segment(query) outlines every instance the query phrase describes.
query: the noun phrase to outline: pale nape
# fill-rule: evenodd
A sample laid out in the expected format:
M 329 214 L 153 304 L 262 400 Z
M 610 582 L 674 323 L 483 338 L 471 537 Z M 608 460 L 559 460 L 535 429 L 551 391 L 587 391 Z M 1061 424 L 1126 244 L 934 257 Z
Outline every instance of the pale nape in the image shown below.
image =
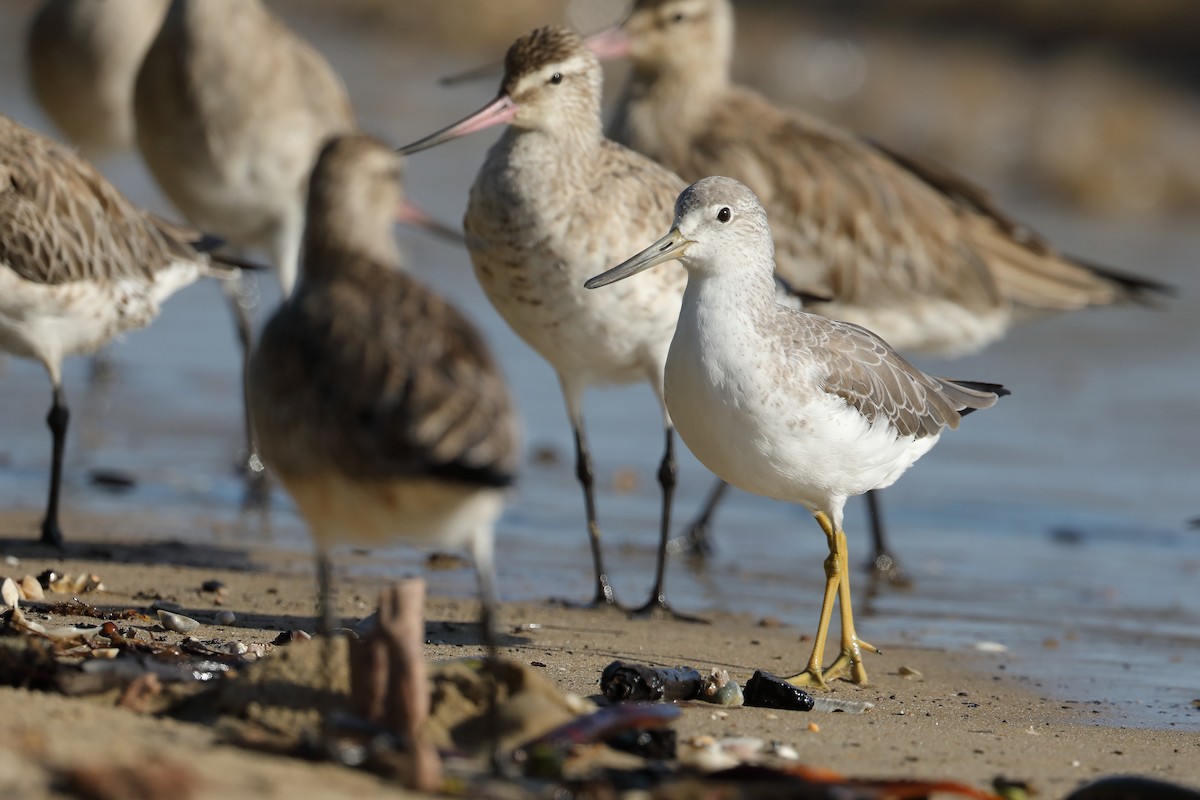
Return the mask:
M 846 540 L 841 526 L 846 498 L 889 486 L 936 443 L 943 429 L 957 427 L 960 417 L 974 409 L 991 407 L 1005 390 L 996 385 L 953 381 L 929 376 L 909 364 L 876 335 L 860 327 L 780 305 L 775 301 L 773 246 L 766 213 L 753 192 L 732 178 L 708 177 L 687 188 L 677 200 L 675 221 L 668 234 L 624 263 L 586 282 L 589 289 L 608 285 L 675 258 L 688 270 L 688 284 L 666 365 L 665 388 L 667 407 L 684 441 L 701 462 L 723 480 L 746 491 L 801 504 L 813 513 L 827 538 L 826 586 L 812 654 L 805 670 L 789 680 L 823 687 L 827 680 L 847 675 L 858 684 L 868 681 L 861 650 L 876 650 L 857 636 L 852 613 Z M 841 649 L 831 667 L 823 668 L 824 649 L 835 600 L 841 608 Z
M 583 395 L 590 386 L 647 382 L 662 403 L 663 370 L 685 283 L 684 272 L 676 266 L 604 294 L 585 292 L 583 279 L 632 252 L 670 221 L 672 204 L 684 182 L 655 163 L 604 138 L 600 118 L 601 70 L 579 36 L 559 28 L 540 28 L 520 38 L 508 51 L 498 99 L 467 119 L 401 149 L 408 154 L 498 124 L 508 126 L 481 166 L 470 193 L 464 224 L 475 273 L 488 298 L 510 327 L 556 370 L 575 438 L 577 476 L 582 486 L 595 575 L 594 603 L 616 604 L 603 562 L 594 494 L 594 476 L 584 423 Z M 676 473 L 671 419 L 663 408 L 665 450 L 657 473 L 663 497 L 655 583 L 649 601 L 637 610 L 669 609 L 664 586 L 666 551 Z

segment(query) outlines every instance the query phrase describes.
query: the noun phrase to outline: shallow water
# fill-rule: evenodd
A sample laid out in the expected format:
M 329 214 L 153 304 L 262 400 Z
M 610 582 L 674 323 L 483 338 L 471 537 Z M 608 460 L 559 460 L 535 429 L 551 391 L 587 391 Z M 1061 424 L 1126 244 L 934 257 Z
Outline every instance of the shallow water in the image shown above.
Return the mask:
M 1200 731 L 1200 713 L 1190 702 L 1200 694 L 1200 532 L 1187 522 L 1200 515 L 1200 368 L 1200 235 L 1180 223 L 1087 219 L 1025 201 L 1014 208 L 1068 250 L 1175 284 L 1181 291 L 1163 310 L 1102 309 L 1021 328 L 987 353 L 952 364 L 923 363 L 944 375 L 1004 382 L 1014 394 L 949 435 L 883 498 L 895 545 L 916 585 L 868 597 L 860 580 L 855 593 L 861 633 L 869 640 L 959 650 L 987 641 L 1008 647 L 1002 655 L 980 655 L 986 667 L 1022 676 L 1040 691 L 1074 701 L 1102 701 L 1100 719 Z M 148 512 L 163 522 L 154 533 L 178 538 L 255 537 L 293 549 L 308 547 L 305 531 L 285 498 L 278 496 L 269 521 L 240 515 L 241 485 L 231 466 L 241 427 L 237 351 L 228 313 L 216 287 L 199 284 L 174 297 L 152 328 L 131 334 L 109 351 L 116 373 L 110 381 L 90 383 L 87 359 L 68 362 L 65 383 L 74 414 L 68 448 L 64 507 L 68 515 Z M 591 579 L 580 498 L 570 465 L 572 441 L 553 374 L 498 318 L 476 287 L 465 252 L 402 230 L 413 271 L 463 306 L 488 334 L 518 398 L 531 457 L 499 532 L 498 567 L 505 599 L 589 596 Z M 693 613 L 718 608 L 775 616 L 810 631 L 818 611 L 824 541 L 811 517 L 797 508 L 735 492 L 720 513 L 716 531 L 719 554 L 703 572 L 673 562 L 667 584 L 674 604 Z M 658 508 L 659 417 L 649 390 L 638 387 L 589 394 L 586 412 L 602 487 L 598 501 L 617 592 L 628 601 L 640 601 L 651 583 Z M 494 95 L 490 82 L 446 92 L 433 79 L 463 67 L 462 58 L 389 44 L 381 37 L 300 21 L 346 78 L 366 128 L 402 144 L 460 117 Z M 29 535 L 44 500 L 50 441 L 43 423 L 50 392 L 39 365 L 10 358 L 0 361 L 0 507 L 30 509 Z M 413 199 L 444 220 L 459 220 L 467 188 L 491 138 L 485 135 L 426 152 L 410 161 L 406 184 Z M 23 85 L 18 39 L 31 3 L 0 2 L 0 111 L 42 130 L 50 130 Z M 127 155 L 102 165 L 119 186 L 139 202 L 166 211 L 136 158 Z M 676 518 L 686 519 L 707 493 L 711 478 L 684 452 Z M 137 477 L 135 490 L 115 496 L 87 483 L 93 468 L 121 469 Z M 846 522 L 853 559 L 867 551 L 861 507 L 852 500 Z M 471 592 L 471 573 L 460 569 L 432 577 L 448 591 Z M 419 554 L 400 548 L 378 568 L 404 572 L 421 564 Z M 869 669 L 892 670 L 900 666 L 886 656 L 870 658 Z M 263 294 L 273 303 L 278 293 L 268 279 Z M 807 657 L 807 645 L 797 645 L 796 667 Z

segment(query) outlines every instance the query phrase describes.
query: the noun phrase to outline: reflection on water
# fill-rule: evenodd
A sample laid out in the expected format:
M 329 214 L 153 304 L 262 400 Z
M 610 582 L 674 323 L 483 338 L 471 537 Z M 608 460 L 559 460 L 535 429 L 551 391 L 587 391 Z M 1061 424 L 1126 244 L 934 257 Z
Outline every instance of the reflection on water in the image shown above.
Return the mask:
M 1200 450 L 1200 305 L 1199 236 L 1169 222 L 1090 221 L 1026 203 L 1019 211 L 1069 250 L 1176 284 L 1181 293 L 1162 310 L 1122 309 L 1084 313 L 1023 328 L 985 354 L 952 364 L 923 363 L 944 375 L 1004 382 L 1014 395 L 949 435 L 884 498 L 896 547 L 917 585 L 871 598 L 859 587 L 863 633 L 869 640 L 963 650 L 984 639 L 1007 645 L 1007 655 L 985 657 L 1067 698 L 1113 703 L 1115 716 L 1130 724 L 1200 728 L 1192 701 L 1200 646 L 1200 533 L 1186 524 L 1200 513 L 1196 490 Z M 238 358 L 232 327 L 216 287 L 198 284 L 174 297 L 153 327 L 130 335 L 111 351 L 117 374 L 108 384 L 89 387 L 86 360 L 67 364 L 66 387 L 74 413 L 67 458 L 64 510 L 68 524 L 80 513 L 149 515 L 155 524 L 136 527 L 139 534 L 176 537 L 253 536 L 290 548 L 308 547 L 304 530 L 284 497 L 278 497 L 269 524 L 239 518 L 240 485 L 231 465 L 240 440 Z M 591 574 L 578 491 L 569 464 L 571 440 L 553 372 L 507 330 L 476 287 L 465 253 L 416 233 L 401 232 L 414 271 L 466 309 L 491 338 L 520 403 L 530 448 L 550 452 L 530 465 L 501 527 L 498 566 L 505 598 L 587 597 Z M 797 507 L 733 494 L 716 523 L 719 555 L 703 573 L 673 563 L 668 580 L 673 601 L 689 611 L 723 608 L 778 617 L 807 630 L 816 620 L 825 544 L 814 522 Z M 658 412 L 645 387 L 590 394 L 588 416 L 602 486 L 598 501 L 618 594 L 639 603 L 651 583 L 657 511 Z M 434 78 L 463 67 L 461 58 L 401 48 L 356 31 L 353 38 L 329 26 L 307 27 L 348 82 L 366 128 L 399 142 L 412 140 L 480 105 L 496 88 L 488 83 L 451 92 L 437 88 Z M 0 363 L 0 507 L 29 509 L 28 535 L 34 537 L 49 467 L 48 384 L 38 365 L 12 358 Z M 406 183 L 412 197 L 442 219 L 457 220 L 488 137 L 473 137 L 411 159 Z M 0 4 L 0 111 L 43 130 L 48 127 L 24 89 L 16 43 L 29 4 Z M 137 201 L 165 210 L 135 157 L 106 162 L 106 172 Z M 684 519 L 702 500 L 710 482 L 701 466 L 684 454 L 677 516 Z M 136 490 L 116 496 L 87 485 L 88 470 L 99 467 L 126 470 L 139 480 Z M 853 554 L 866 551 L 862 510 L 852 500 L 846 516 Z M 472 592 L 470 573 L 461 570 L 433 578 L 450 591 Z M 401 548 L 379 569 L 412 569 L 420 557 Z M 630 468 L 640 479 L 618 490 L 611 477 Z M 278 294 L 268 281 L 263 294 L 273 303 Z M 885 655 L 874 669 L 895 669 Z

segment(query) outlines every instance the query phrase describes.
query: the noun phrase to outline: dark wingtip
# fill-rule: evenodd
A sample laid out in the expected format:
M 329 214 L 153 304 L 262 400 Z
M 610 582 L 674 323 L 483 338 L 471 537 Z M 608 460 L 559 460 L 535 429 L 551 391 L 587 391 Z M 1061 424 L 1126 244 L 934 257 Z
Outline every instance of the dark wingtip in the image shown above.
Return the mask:
M 1068 256 L 1069 260 L 1116 286 L 1129 301 L 1145 305 L 1154 305 L 1162 299 L 1178 295 L 1179 290 L 1176 286 L 1141 276 L 1135 275 L 1072 256 Z
M 999 397 L 1011 395 L 1011 391 L 1001 384 L 966 380 L 953 379 L 949 379 L 950 382 L 956 385 L 976 391 L 996 394 Z

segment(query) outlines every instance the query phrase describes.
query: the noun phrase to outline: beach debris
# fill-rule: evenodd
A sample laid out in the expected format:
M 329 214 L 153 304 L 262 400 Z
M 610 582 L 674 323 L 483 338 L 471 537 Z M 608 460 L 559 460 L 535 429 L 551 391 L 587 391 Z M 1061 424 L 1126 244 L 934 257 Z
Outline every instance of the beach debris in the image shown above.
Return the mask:
M 442 785 L 442 771 L 440 755 L 423 731 L 430 709 L 426 664 L 423 656 L 425 582 L 417 577 L 381 590 L 373 629 L 363 638 L 349 642 L 350 679 L 352 706 L 357 714 L 373 724 L 382 726 L 408 743 L 410 757 L 401 780 L 407 787 L 432 793 Z
M 39 607 L 39 610 L 49 613 L 66 616 L 82 616 L 111 621 L 120 620 L 149 621 L 151 618 L 137 609 L 101 609 L 86 603 L 75 597 L 68 601 L 62 601 Z
M 19 604 L 21 593 L 16 582 L 10 578 L 5 578 L 0 585 L 0 600 L 5 606 L 16 609 Z
M 1102 779 L 1078 789 L 1065 798 L 1065 800 L 1200 800 L 1200 792 L 1182 786 L 1148 778 L 1132 776 L 1117 776 Z
M 1002 643 L 991 641 L 977 641 L 973 646 L 976 651 L 986 653 L 1004 653 L 1008 652 L 1008 647 Z
M 126 686 L 117 702 L 116 706 L 137 713 L 146 713 L 151 710 L 153 701 L 161 695 L 163 690 L 163 685 L 155 673 L 146 673 L 134 679 Z
M 3 559 L 5 566 L 11 567 L 15 567 L 19 566 L 20 562 L 19 558 L 15 556 L 11 555 L 5 555 Z
M 744 699 L 742 689 L 736 681 L 731 680 L 727 670 L 720 670 L 713 668 L 708 676 L 702 679 L 699 698 L 719 705 L 735 707 L 743 705 Z
M 168 630 L 180 633 L 189 633 L 200 627 L 200 623 L 195 619 L 160 608 L 157 612 L 159 619 L 164 628 Z
M 702 677 L 695 668 L 684 666 L 666 668 L 618 661 L 611 662 L 603 671 L 600 680 L 601 691 L 610 702 L 628 701 L 689 700 L 699 697 L 702 686 Z
M 904 665 L 900 665 L 897 670 L 897 674 L 901 677 L 908 679 L 912 679 L 919 680 L 923 679 L 923 673 L 916 669 L 908 667 Z
M 46 570 L 37 577 L 44 590 L 60 594 L 79 594 L 91 592 L 103 592 L 105 588 L 98 574 L 90 573 L 82 573 L 75 575 L 65 575 L 57 573 L 52 570 Z
M 211 579 L 204 581 L 201 585 L 201 589 L 203 592 L 214 593 L 221 593 L 225 591 L 226 587 L 222 581 L 215 579 Z
M 19 586 L 24 600 L 38 602 L 44 600 L 44 591 L 36 577 L 31 575 L 27 575 L 22 578 Z
M 280 632 L 278 636 L 273 640 L 272 644 L 276 646 L 283 646 L 297 642 L 306 642 L 311 640 L 313 636 L 302 630 L 294 629 Z
M 810 711 L 814 708 L 814 699 L 809 693 L 768 672 L 756 670 L 744 688 L 744 704 L 750 706 L 785 710 Z
M 515 750 L 514 757 L 517 762 L 525 764 L 526 774 L 546 778 L 560 777 L 567 758 L 578 746 L 610 742 L 632 732 L 665 728 L 683 713 L 676 705 L 650 702 L 624 702 L 601 708 L 571 720 L 526 742 Z M 654 740 L 643 740 L 648 743 Z
M 236 614 L 232 611 L 226 609 L 217 612 L 214 616 L 214 623 L 221 626 L 228 626 L 233 625 L 236 620 Z
M 671 761 L 676 759 L 678 751 L 677 735 L 674 729 L 669 727 L 626 731 L 607 739 L 606 744 L 613 749 L 644 759 L 654 761 Z
M 125 800 L 132 797 L 141 800 L 189 800 L 196 795 L 202 784 L 201 779 L 191 767 L 179 762 L 152 755 L 127 764 L 114 764 L 108 759 L 62 769 L 58 781 L 69 796 L 91 800 Z
M 114 493 L 124 493 L 134 488 L 137 482 L 133 475 L 121 470 L 110 468 L 94 468 L 88 472 L 88 478 L 90 485 L 107 490 Z

